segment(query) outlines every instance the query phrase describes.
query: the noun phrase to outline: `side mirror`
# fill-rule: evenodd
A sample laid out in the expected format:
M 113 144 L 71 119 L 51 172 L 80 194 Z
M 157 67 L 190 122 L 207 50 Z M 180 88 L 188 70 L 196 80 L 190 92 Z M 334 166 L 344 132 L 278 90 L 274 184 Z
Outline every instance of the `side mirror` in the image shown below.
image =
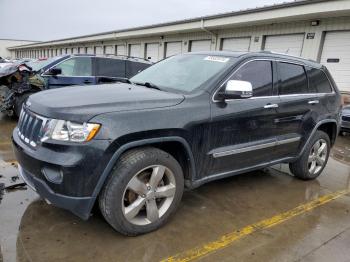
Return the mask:
M 229 99 L 240 99 L 249 98 L 253 96 L 253 90 L 252 85 L 250 82 L 237 80 L 230 80 L 226 83 L 225 90 L 221 95 L 221 96 L 224 100 Z
M 53 76 L 54 76 L 62 74 L 62 69 L 60 68 L 52 68 L 46 73 Z

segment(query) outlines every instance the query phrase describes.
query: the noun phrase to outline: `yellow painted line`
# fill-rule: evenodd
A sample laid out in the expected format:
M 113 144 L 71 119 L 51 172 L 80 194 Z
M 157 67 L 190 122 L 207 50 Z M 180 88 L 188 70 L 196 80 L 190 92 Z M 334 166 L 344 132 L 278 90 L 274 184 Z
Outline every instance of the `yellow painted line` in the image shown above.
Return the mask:
M 295 217 L 303 214 L 307 212 L 345 195 L 350 193 L 350 190 L 342 190 L 322 196 L 314 200 L 304 204 L 298 206 L 290 210 L 269 218 L 253 224 L 247 226 L 241 229 L 227 234 L 214 241 L 205 244 L 164 259 L 160 261 L 165 262 L 183 262 L 192 261 L 201 258 L 217 251 L 226 247 L 230 245 L 234 242 L 244 237 L 254 233 L 260 230 L 266 229 L 277 225 L 287 221 Z

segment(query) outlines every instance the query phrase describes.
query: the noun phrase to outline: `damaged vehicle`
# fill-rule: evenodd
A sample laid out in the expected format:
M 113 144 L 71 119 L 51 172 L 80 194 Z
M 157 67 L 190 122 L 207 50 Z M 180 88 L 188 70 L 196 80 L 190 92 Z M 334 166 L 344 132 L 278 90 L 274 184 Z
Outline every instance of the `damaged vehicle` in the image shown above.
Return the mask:
M 30 95 L 43 90 L 76 85 L 85 85 L 111 83 L 119 81 L 127 83 L 127 79 L 133 76 L 139 72 L 152 65 L 150 61 L 138 58 L 134 58 L 125 56 L 108 56 L 86 55 L 66 55 L 45 59 L 41 59 L 26 63 L 17 62 L 0 69 L 0 112 L 4 112 L 9 116 L 19 116 L 23 104 Z

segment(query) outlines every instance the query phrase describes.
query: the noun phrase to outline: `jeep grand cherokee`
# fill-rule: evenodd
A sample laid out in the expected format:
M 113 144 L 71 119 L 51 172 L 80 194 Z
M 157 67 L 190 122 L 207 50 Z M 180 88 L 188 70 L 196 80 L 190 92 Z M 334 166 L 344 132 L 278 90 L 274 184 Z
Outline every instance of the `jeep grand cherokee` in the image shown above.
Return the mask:
M 126 235 L 137 235 L 155 230 L 168 221 L 179 205 L 184 188 L 193 188 L 210 181 L 270 166 L 279 163 L 288 163 L 295 177 L 305 180 L 314 179 L 320 175 L 326 165 L 331 148 L 339 131 L 341 99 L 335 83 L 326 68 L 318 63 L 289 56 L 270 53 L 200 52 L 174 56 L 157 63 L 130 79 L 130 83 L 119 83 L 107 85 L 65 88 L 41 92 L 30 97 L 22 111 L 19 122 L 13 133 L 13 143 L 21 175 L 26 183 L 52 204 L 69 210 L 83 219 L 89 219 L 93 205 L 97 202 L 104 217 L 113 228 Z

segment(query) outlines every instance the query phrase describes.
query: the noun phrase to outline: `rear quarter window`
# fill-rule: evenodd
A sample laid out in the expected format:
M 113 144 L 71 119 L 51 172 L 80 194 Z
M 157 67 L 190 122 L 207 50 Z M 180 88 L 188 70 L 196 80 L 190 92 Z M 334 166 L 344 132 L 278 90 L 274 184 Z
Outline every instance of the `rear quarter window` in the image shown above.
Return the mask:
M 278 62 L 278 73 L 280 82 L 279 87 L 279 95 L 300 94 L 309 93 L 308 88 L 308 82 L 306 74 L 303 66 L 301 65 L 292 64 L 290 63 Z
M 330 93 L 332 92 L 332 88 L 330 83 L 326 75 L 322 70 L 313 68 L 306 67 L 306 69 L 309 80 L 310 91 L 316 93 Z

